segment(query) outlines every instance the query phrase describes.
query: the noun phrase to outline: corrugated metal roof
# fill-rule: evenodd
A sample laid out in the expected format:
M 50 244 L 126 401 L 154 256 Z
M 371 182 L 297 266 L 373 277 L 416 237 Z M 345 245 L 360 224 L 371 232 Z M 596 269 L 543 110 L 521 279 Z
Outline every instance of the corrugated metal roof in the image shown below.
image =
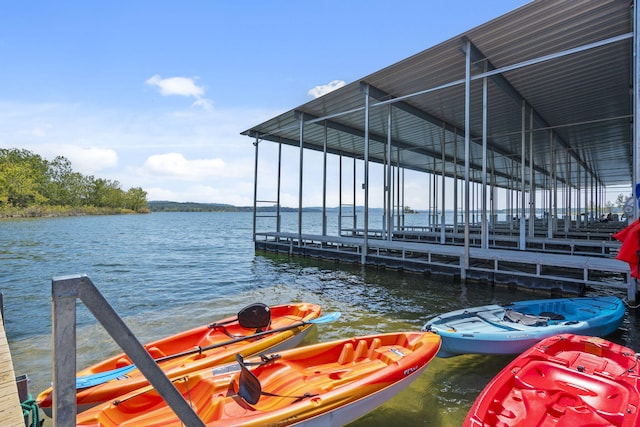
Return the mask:
M 482 163 L 482 79 L 476 78 L 485 70 L 513 68 L 488 77 L 488 122 L 489 170 L 494 170 L 497 186 L 519 188 L 521 178 L 523 103 L 525 103 L 526 141 L 525 158 L 529 157 L 529 137 L 533 134 L 533 156 L 536 173 L 536 188 L 548 187 L 553 159 L 560 184 L 583 184 L 587 175 L 606 186 L 630 185 L 632 178 L 632 44 L 632 11 L 628 0 L 575 1 L 537 0 L 496 19 L 273 118 L 241 133 L 250 137 L 299 146 L 300 113 L 304 113 L 304 147 L 323 151 L 326 126 L 328 152 L 362 158 L 364 147 L 365 96 L 362 87 L 369 84 L 371 98 L 369 160 L 384 163 L 389 110 L 392 118 L 392 160 L 409 169 L 441 173 L 444 128 L 445 174 L 462 176 L 464 156 L 465 90 L 465 40 L 471 41 L 473 55 L 470 112 L 470 162 L 472 170 L 480 170 Z M 403 100 L 380 105 L 380 101 L 399 99 Z M 529 132 L 530 119 L 533 123 L 533 132 Z

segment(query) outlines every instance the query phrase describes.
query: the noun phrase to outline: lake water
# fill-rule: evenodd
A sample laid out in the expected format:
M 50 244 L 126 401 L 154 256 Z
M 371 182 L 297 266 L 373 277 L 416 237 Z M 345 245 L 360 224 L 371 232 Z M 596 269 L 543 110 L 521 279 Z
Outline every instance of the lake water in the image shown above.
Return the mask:
M 464 307 L 546 297 L 526 291 L 456 283 L 447 278 L 380 270 L 255 252 L 252 245 L 252 213 L 155 213 L 144 215 L 70 217 L 0 221 L 0 287 L 5 303 L 5 327 L 17 375 L 28 374 L 30 391 L 34 396 L 51 384 L 51 278 L 86 273 L 140 341 L 145 342 L 232 315 L 248 304 L 262 302 L 271 305 L 302 301 L 321 304 L 325 312 L 340 311 L 343 315 L 335 322 L 319 325 L 304 341 L 310 343 L 372 333 L 420 329 L 427 319 L 440 313 Z M 350 425 L 355 426 L 459 426 L 477 395 L 488 381 L 510 361 L 512 357 L 464 355 L 448 359 L 435 359 L 415 383 L 387 403 Z M 78 368 L 84 367 L 120 350 L 84 306 L 78 303 Z M 636 310 L 628 309 L 622 327 L 608 339 L 638 350 L 640 323 Z M 304 213 L 304 231 L 319 232 L 321 213 Z M 297 213 L 283 213 L 283 230 L 297 231 Z M 587 296 L 610 294 L 625 298 L 624 291 L 602 287 L 588 290 Z M 334 227 L 338 220 L 330 218 L 329 222 Z

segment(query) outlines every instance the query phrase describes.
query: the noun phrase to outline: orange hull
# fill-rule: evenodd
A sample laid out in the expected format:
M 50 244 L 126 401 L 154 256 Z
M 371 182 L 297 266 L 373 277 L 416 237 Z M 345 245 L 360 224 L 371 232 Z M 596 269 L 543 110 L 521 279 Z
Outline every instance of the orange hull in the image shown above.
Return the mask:
M 527 350 L 507 366 L 488 384 L 475 401 L 463 423 L 465 427 L 509 426 L 538 426 L 573 427 L 578 425 L 631 427 L 639 424 L 640 382 L 637 356 L 633 350 L 600 338 L 567 334 L 562 334 L 544 340 Z
M 207 427 L 226 426 L 280 426 L 310 423 L 317 425 L 343 425 L 376 408 L 414 380 L 437 354 L 441 344 L 439 335 L 428 332 L 405 332 L 374 335 L 311 345 L 284 351 L 272 360 L 262 362 L 251 371 L 259 381 L 263 394 L 253 405 L 238 395 L 241 379 L 238 364 L 225 365 L 213 370 L 203 370 L 176 380 L 174 384 L 194 409 Z M 88 427 L 132 426 L 179 427 L 181 422 L 152 387 L 147 387 L 78 415 L 77 426 Z M 249 362 L 260 362 L 255 357 Z
M 289 348 L 295 346 L 314 324 L 305 324 L 284 331 L 267 334 L 256 339 L 243 340 L 199 353 L 195 353 L 159 362 L 159 365 L 169 378 L 179 377 L 194 371 L 213 366 L 234 361 L 236 353 L 242 352 L 248 355 L 254 355 L 273 348 Z M 240 327 L 237 320 L 233 321 L 233 316 L 216 323 L 225 323 L 223 328 L 210 328 L 205 325 L 146 344 L 145 348 L 155 360 L 165 356 L 193 350 L 197 347 L 205 347 L 231 341 L 238 336 L 249 336 L 255 334 L 257 330 Z M 79 412 L 101 403 L 111 400 L 119 396 L 150 384 L 137 368 L 126 373 L 125 377 L 90 387 L 77 390 L 77 403 Z M 267 330 L 284 328 L 317 318 L 321 313 L 321 307 L 315 304 L 300 303 L 270 307 L 271 317 L 271 324 Z M 124 352 L 77 372 L 78 377 L 97 374 L 129 366 L 133 363 Z M 36 400 L 39 406 L 50 416 L 52 401 L 52 387 L 40 393 Z

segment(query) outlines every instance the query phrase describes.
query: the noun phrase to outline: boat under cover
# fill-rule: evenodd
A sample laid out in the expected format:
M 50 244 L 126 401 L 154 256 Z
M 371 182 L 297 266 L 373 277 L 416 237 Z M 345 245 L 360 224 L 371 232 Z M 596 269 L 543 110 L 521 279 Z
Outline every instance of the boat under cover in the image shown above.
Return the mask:
M 346 424 L 378 407 L 414 381 L 436 355 L 441 343 L 438 334 L 416 331 L 371 335 L 315 344 L 284 351 L 278 354 L 245 360 L 240 354 L 237 358 L 237 363 L 197 372 L 175 379 L 174 383 L 207 427 L 226 426 L 338 426 Z M 146 387 L 78 415 L 77 427 L 131 427 L 135 426 L 178 427 L 183 425 L 154 388 Z
M 227 318 L 154 341 L 144 345 L 149 354 L 156 360 L 166 375 L 170 378 L 178 377 L 194 371 L 234 361 L 237 353 L 252 355 L 267 351 L 277 351 L 298 346 L 314 324 L 304 322 L 318 318 L 321 313 L 321 306 L 309 303 L 297 303 L 267 307 L 259 303 L 245 307 L 235 316 Z M 98 404 L 114 399 L 118 396 L 148 385 L 148 381 L 141 372 L 123 352 L 77 372 L 77 411 L 80 412 Z M 39 394 L 36 400 L 40 408 L 50 417 L 52 412 L 52 387 Z
M 626 310 L 622 300 L 614 296 L 602 296 L 600 297 L 565 298 L 521 301 L 505 305 L 494 304 L 452 311 L 435 317 L 427 321 L 422 329 L 438 333 L 442 339 L 442 345 L 438 357 L 448 357 L 463 354 L 518 354 L 535 344 L 542 339 L 557 334 L 568 333 L 597 336 L 605 336 L 615 331 L 622 323 Z
M 545 339 L 520 355 L 495 376 L 478 396 L 463 422 L 463 427 L 552 426 L 556 427 L 595 426 L 609 426 L 630 427 L 639 425 L 640 381 L 638 362 L 639 354 L 628 348 L 597 337 L 567 334 L 562 334 Z

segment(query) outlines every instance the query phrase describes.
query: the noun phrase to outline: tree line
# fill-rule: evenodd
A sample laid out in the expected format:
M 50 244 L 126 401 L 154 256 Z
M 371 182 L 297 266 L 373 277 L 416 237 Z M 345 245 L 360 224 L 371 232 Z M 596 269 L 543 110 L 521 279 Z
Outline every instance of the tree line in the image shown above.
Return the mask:
M 70 161 L 62 156 L 58 156 L 51 161 L 44 159 L 40 156 L 24 149 L 0 149 L 0 214 L 12 215 L 28 209 L 36 216 L 38 209 L 46 214 L 47 211 L 64 209 L 87 213 L 116 213 L 129 211 L 143 213 L 148 212 L 147 193 L 141 188 L 132 188 L 126 191 L 121 189 L 119 182 L 85 175 L 73 171 Z

